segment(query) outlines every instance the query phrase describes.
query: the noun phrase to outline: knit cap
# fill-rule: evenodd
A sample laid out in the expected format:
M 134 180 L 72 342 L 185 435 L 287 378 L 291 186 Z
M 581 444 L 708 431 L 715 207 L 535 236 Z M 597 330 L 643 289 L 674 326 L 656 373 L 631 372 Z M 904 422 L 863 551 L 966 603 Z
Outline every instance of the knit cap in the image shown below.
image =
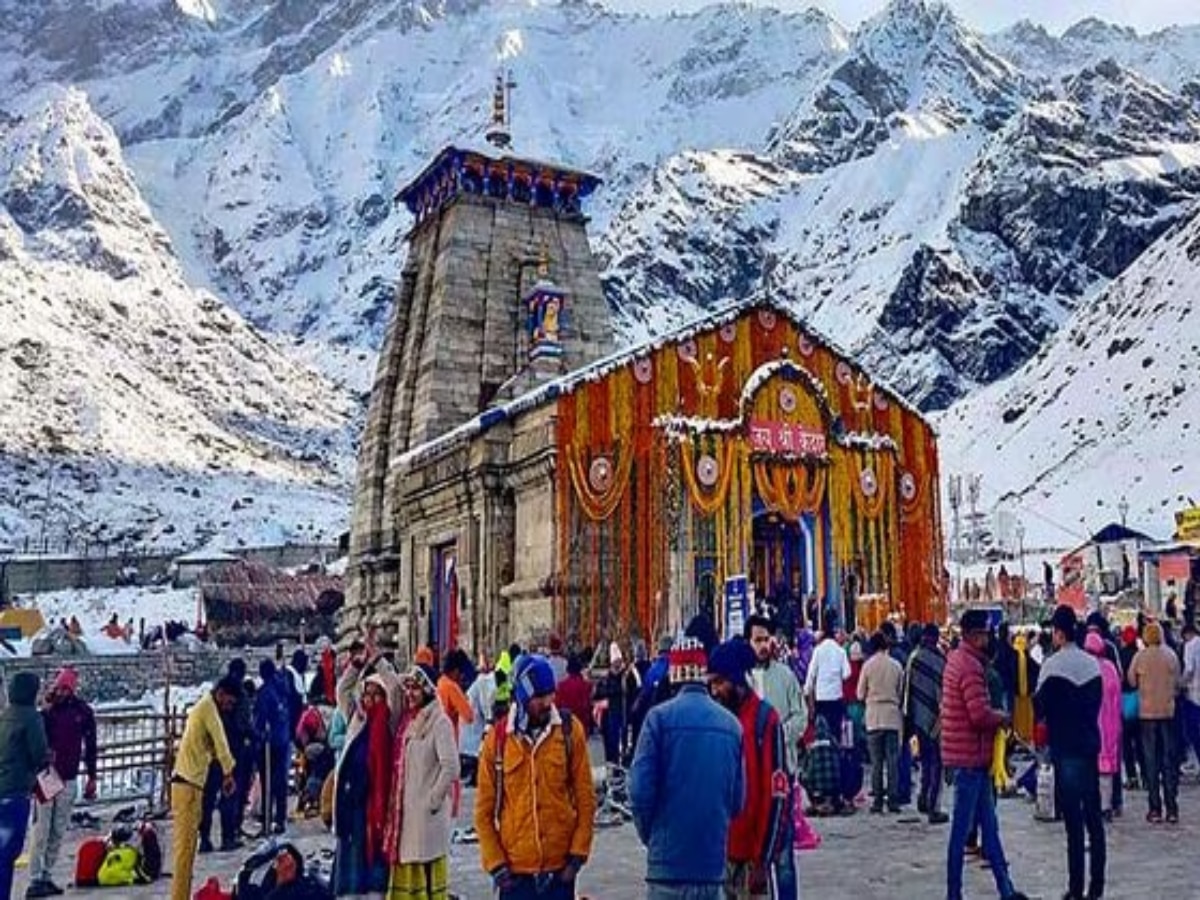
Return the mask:
M 554 693 L 556 685 L 554 672 L 545 656 L 530 654 L 522 657 L 514 673 L 514 693 L 517 701 L 523 708 L 534 698 Z
M 67 666 L 60 669 L 52 683 L 52 689 L 56 691 L 62 690 L 72 693 L 76 691 L 78 683 L 78 675 L 74 668 Z
M 719 644 L 708 658 L 707 670 L 709 674 L 718 676 L 736 685 L 749 686 L 749 674 L 755 664 L 754 652 L 746 641 L 738 639 L 732 639 Z
M 672 684 L 703 681 L 707 664 L 707 657 L 702 643 L 697 638 L 683 637 L 675 642 L 668 654 L 669 678 Z

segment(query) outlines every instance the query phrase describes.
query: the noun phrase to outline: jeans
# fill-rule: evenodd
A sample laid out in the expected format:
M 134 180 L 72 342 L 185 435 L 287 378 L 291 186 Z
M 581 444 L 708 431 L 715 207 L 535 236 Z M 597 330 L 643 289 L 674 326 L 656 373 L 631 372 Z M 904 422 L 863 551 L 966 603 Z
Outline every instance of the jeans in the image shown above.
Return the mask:
M 284 826 L 287 817 L 288 781 L 290 765 L 290 745 L 275 746 L 267 745 L 261 753 L 259 763 L 263 792 L 264 826 L 270 825 L 273 819 L 275 825 Z
M 1139 780 L 1139 769 L 1142 765 L 1143 755 L 1140 721 L 1136 719 L 1124 719 L 1122 725 L 1122 755 L 1124 763 L 1126 777 L 1130 782 Z M 1144 775 L 1144 771 L 1140 774 Z
M 900 806 L 898 788 L 899 732 L 892 730 L 874 730 L 868 732 L 868 743 L 872 767 L 872 777 L 873 809 L 882 809 L 884 802 L 884 771 L 886 767 L 887 781 L 886 793 L 889 807 L 897 810 Z
M 511 887 L 498 892 L 498 900 L 575 900 L 575 881 L 565 882 L 558 878 L 557 873 L 545 873 L 539 876 L 525 875 L 514 876 Z
M 1186 743 L 1194 752 L 1199 765 L 1200 763 L 1200 704 L 1194 703 L 1190 700 L 1185 699 L 1181 701 L 1184 720 L 1184 732 Z M 1180 755 L 1185 758 L 1187 752 L 1183 751 Z
M 942 782 L 942 766 L 939 742 L 926 734 L 918 732 L 920 769 L 921 767 L 919 795 L 924 809 L 930 814 L 940 811 L 940 797 Z
M 63 838 L 69 826 L 76 795 L 76 780 L 64 780 L 64 789 L 49 804 L 37 804 L 32 844 L 30 850 L 29 869 L 31 882 L 49 881 L 58 858 Z
M 984 856 L 989 862 L 999 895 L 1003 898 L 1011 897 L 1014 891 L 1000 837 L 990 774 L 986 768 L 956 769 L 954 775 L 954 803 L 947 855 L 947 900 L 962 900 L 962 884 L 964 852 L 968 832 L 976 821 L 980 826 Z
M 775 900 L 798 900 L 798 884 L 796 870 L 796 858 L 794 848 L 794 834 L 795 824 L 793 809 L 797 790 L 793 781 L 790 785 L 789 797 L 782 824 L 781 849 L 773 867 L 773 875 L 775 887 L 774 896 Z
M 724 889 L 722 884 L 646 883 L 646 900 L 723 900 Z
M 840 744 L 841 738 L 842 725 L 845 715 L 845 704 L 841 699 L 832 701 L 816 701 L 815 706 L 815 715 L 824 718 L 830 730 L 830 735 L 834 742 Z
M 1084 837 L 1086 831 L 1088 849 L 1090 853 L 1090 884 L 1088 896 L 1100 897 L 1104 892 L 1106 863 L 1106 840 L 1101 808 L 1097 762 L 1096 757 L 1059 759 L 1055 764 L 1056 801 L 1066 829 L 1068 850 L 1068 880 L 1070 894 L 1075 897 L 1084 897 L 1085 842 Z
M 910 741 L 905 738 L 902 731 L 898 735 L 898 759 L 896 788 L 894 796 L 897 804 L 902 806 L 912 803 L 912 782 L 913 760 Z
M 23 849 L 29 821 L 31 802 L 29 794 L 19 796 L 0 798 L 0 897 L 11 898 L 15 863 Z
M 1144 763 L 1150 812 L 1161 815 L 1164 801 L 1168 815 L 1178 815 L 1178 771 L 1175 761 L 1174 722 L 1168 719 L 1158 720 L 1145 719 L 1140 722 L 1144 755 Z

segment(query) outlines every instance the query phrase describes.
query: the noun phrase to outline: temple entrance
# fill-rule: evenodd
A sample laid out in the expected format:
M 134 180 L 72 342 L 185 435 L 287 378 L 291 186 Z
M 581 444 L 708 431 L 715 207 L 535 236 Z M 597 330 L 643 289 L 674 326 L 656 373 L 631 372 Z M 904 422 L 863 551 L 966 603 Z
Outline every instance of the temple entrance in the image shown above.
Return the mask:
M 459 594 L 459 582 L 457 568 L 457 544 L 450 544 L 434 550 L 433 583 L 431 593 L 432 599 L 429 622 L 429 644 L 440 659 L 442 655 L 457 646 L 459 625 L 458 616 Z
M 811 514 L 801 515 L 798 520 L 792 520 L 768 510 L 756 501 L 753 523 L 753 548 L 751 575 L 757 598 L 771 606 L 784 631 L 791 634 L 805 615 L 804 606 L 805 598 L 817 592 L 814 535 L 815 520 Z

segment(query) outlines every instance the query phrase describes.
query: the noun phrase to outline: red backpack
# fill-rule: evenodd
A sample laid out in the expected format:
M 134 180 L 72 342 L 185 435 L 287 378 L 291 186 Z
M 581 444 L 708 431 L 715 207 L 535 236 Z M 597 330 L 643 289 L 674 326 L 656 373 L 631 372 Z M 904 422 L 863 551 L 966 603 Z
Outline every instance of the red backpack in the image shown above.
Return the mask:
M 77 888 L 98 886 L 98 875 L 107 851 L 106 839 L 96 837 L 84 839 L 78 847 L 76 861 L 74 883 Z

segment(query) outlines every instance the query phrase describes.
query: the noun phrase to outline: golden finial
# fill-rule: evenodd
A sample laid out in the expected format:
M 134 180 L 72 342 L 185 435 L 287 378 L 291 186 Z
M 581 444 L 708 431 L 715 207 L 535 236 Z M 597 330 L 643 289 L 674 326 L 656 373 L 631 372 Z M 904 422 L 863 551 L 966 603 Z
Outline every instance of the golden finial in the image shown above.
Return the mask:
M 510 92 L 516 85 L 511 73 L 498 72 L 493 91 L 491 117 L 485 136 L 488 142 L 502 150 L 510 149 L 512 141 L 510 127 Z

